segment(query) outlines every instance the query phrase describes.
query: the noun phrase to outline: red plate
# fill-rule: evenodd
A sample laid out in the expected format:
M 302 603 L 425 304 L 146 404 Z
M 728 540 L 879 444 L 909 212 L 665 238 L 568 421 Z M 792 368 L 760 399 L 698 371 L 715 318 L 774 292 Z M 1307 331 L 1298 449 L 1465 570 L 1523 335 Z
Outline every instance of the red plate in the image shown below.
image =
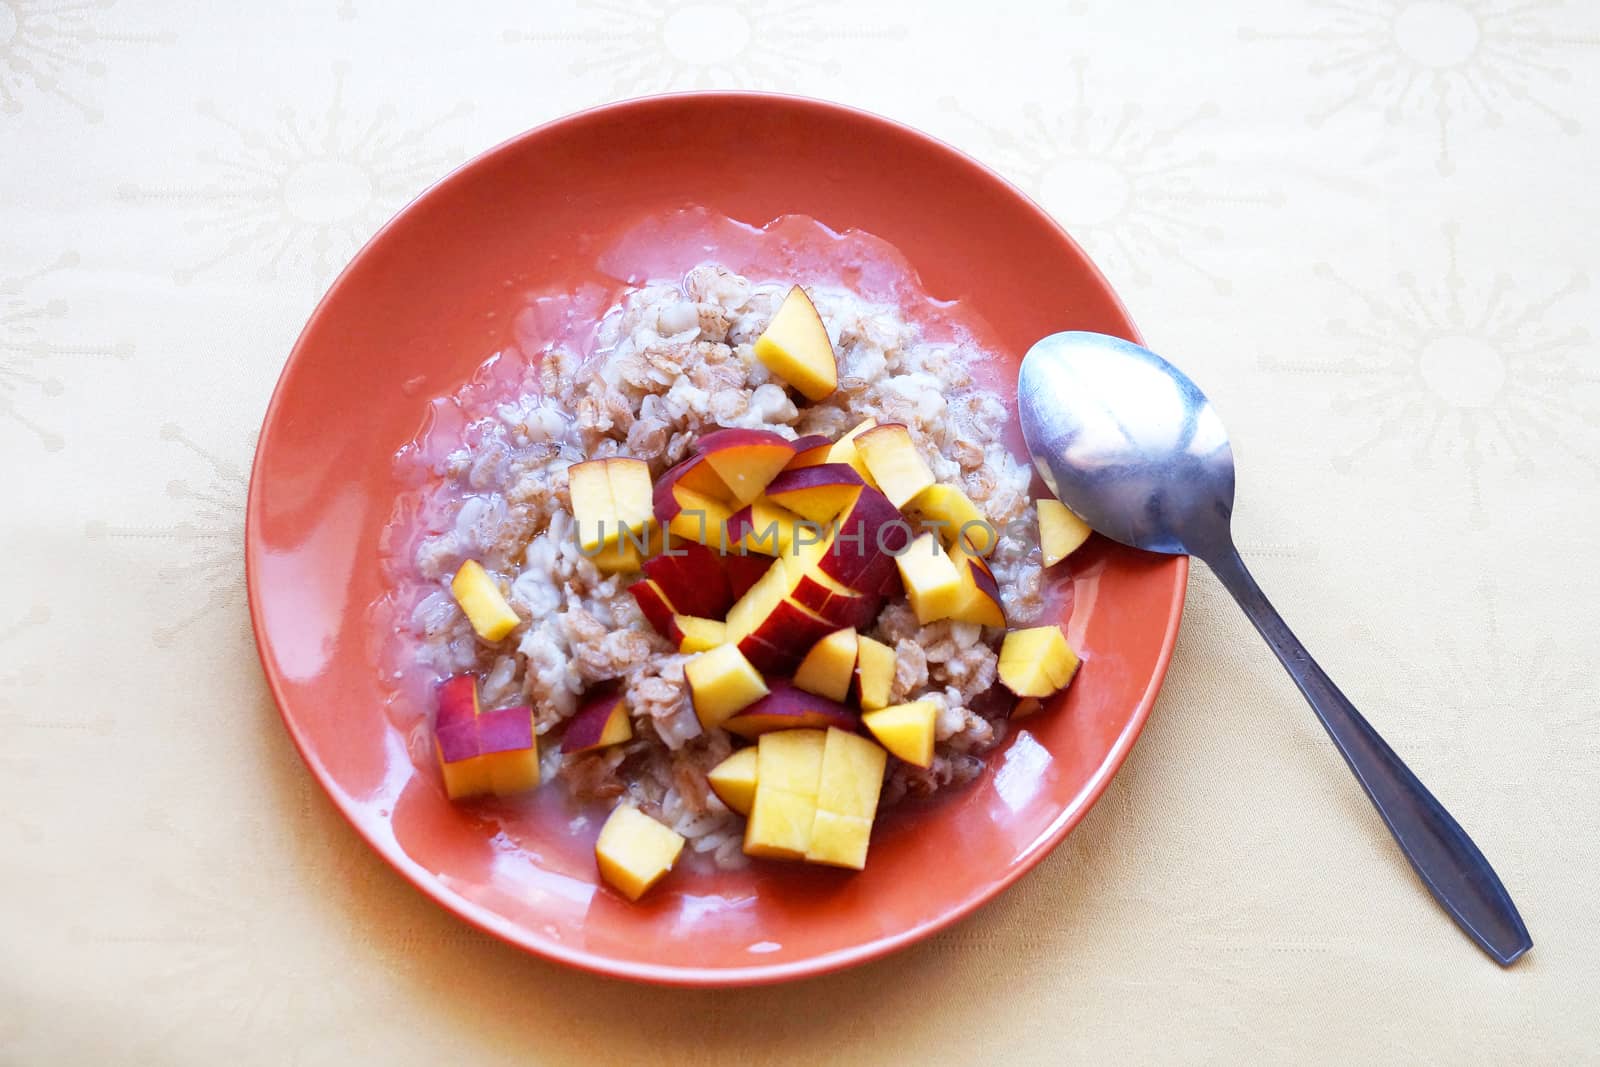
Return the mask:
M 1109 285 L 1067 234 L 1022 194 L 974 161 L 911 129 L 837 105 L 764 94 L 712 93 L 647 98 L 587 111 L 525 133 L 459 169 L 405 209 L 369 243 L 327 293 L 292 352 L 265 418 L 251 482 L 245 543 L 251 613 L 263 665 L 287 727 L 311 771 L 360 834 L 409 881 L 469 922 L 531 952 L 600 973 L 679 985 L 754 984 L 815 974 L 878 957 L 954 922 L 998 893 L 1058 844 L 1102 792 L 1144 724 L 1172 651 L 1183 602 L 1188 560 L 1142 555 L 1095 539 L 1069 562 L 1074 596 L 1067 631 L 1087 663 L 1063 701 L 1022 722 L 977 782 L 920 809 L 895 810 L 880 821 L 867 869 L 859 874 L 763 862 L 731 873 L 678 873 L 636 905 L 597 885 L 589 850 L 594 826 L 574 836 L 560 820 L 536 821 L 509 848 L 496 823 L 448 803 L 431 769 L 415 769 L 386 713 L 368 608 L 383 592 L 378 540 L 398 492 L 391 457 L 417 430 L 425 397 L 451 391 L 507 340 L 519 293 L 569 284 L 593 259 L 594 234 L 618 221 L 693 203 L 756 225 L 786 213 L 810 214 L 836 230 L 863 229 L 897 246 L 934 296 L 956 299 L 986 320 L 1007 380 L 1030 343 L 1049 332 L 1074 328 L 1137 337 Z

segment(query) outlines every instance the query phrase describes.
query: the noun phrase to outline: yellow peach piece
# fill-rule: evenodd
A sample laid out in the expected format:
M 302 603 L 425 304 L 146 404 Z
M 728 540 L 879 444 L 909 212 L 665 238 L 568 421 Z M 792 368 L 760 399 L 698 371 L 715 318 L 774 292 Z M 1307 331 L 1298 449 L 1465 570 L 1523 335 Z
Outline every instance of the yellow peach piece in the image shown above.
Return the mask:
M 718 727 L 729 718 L 769 692 L 763 679 L 735 644 L 724 644 L 696 656 L 685 665 L 685 674 L 696 715 L 706 729 Z
M 825 738 L 816 802 L 817 810 L 805 859 L 810 862 L 860 869 L 864 867 L 887 759 L 885 751 L 871 741 L 852 733 L 830 727 Z
M 863 432 L 855 440 L 855 447 L 879 488 L 896 508 L 901 508 L 934 483 L 934 477 L 928 465 L 911 440 L 908 428 L 901 423 L 878 425 Z
M 762 735 L 758 745 L 758 789 L 763 786 L 799 793 L 815 800 L 820 776 L 822 755 L 825 742 L 825 731 L 817 729 L 799 729 Z
M 481 757 L 487 771 L 490 791 L 497 796 L 508 796 L 531 790 L 539 785 L 541 772 L 537 744 L 532 748 L 487 754 Z
M 708 651 L 724 643 L 726 639 L 726 625 L 723 621 L 694 616 L 676 615 L 673 620 L 681 635 L 679 649 L 681 653 L 694 653 Z
M 815 798 L 775 788 L 762 789 L 759 782 L 746 827 L 742 850 L 748 855 L 762 858 L 796 860 L 803 859 L 810 845 L 812 826 L 816 816 Z M 764 736 L 776 736 L 800 731 L 784 731 Z
M 681 835 L 629 804 L 622 804 L 613 811 L 602 828 L 595 847 L 596 858 L 601 878 L 632 900 L 637 900 L 671 869 L 682 850 L 685 840 Z
M 627 457 L 609 457 L 575 464 L 568 469 L 569 494 L 581 549 L 596 558 L 596 566 L 611 574 L 629 568 L 623 565 L 640 553 L 639 539 L 653 526 L 653 488 L 648 466 L 644 461 Z M 628 532 L 632 533 L 635 543 L 631 552 L 627 548 Z M 600 551 L 613 548 L 617 550 L 609 555 Z
M 496 583 L 476 560 L 466 560 L 452 578 L 451 588 L 453 595 L 478 635 L 488 641 L 499 641 L 519 625 L 520 619 L 505 599 Z
M 592 747 L 600 748 L 622 743 L 632 739 L 634 735 L 626 701 L 618 700 L 607 716 L 599 736 Z
M 1051 499 L 1041 499 L 1036 502 L 1041 547 L 1044 567 L 1051 566 L 1065 558 L 1082 545 L 1091 533 L 1090 527 L 1062 503 Z
M 1065 687 L 1071 682 L 1079 666 L 1078 656 L 1068 645 L 1059 628 L 1054 626 L 1043 626 L 1007 632 L 1002 645 L 998 671 L 1000 679 L 1015 695 L 1022 697 L 1045 698 Z
M 581 548 L 586 552 L 594 552 L 616 541 L 619 532 L 615 520 L 616 507 L 605 460 L 589 460 L 568 467 L 569 493 Z
M 757 746 L 757 785 L 743 844 L 746 854 L 767 858 L 803 859 L 810 845 L 825 744 L 824 731 L 813 729 L 795 729 L 762 734 Z
M 695 448 L 728 491 L 728 499 L 735 505 L 741 507 L 751 504 L 774 478 L 794 457 L 793 442 L 772 431 L 743 428 L 728 428 L 714 431 L 701 437 L 696 443 Z
M 784 561 L 790 557 L 780 557 L 779 561 L 771 566 L 730 608 L 725 616 L 727 640 L 730 644 L 736 644 L 754 632 L 786 597 L 791 586 L 788 565 Z
M 831 726 L 825 734 L 821 769 L 816 794 L 817 808 L 840 815 L 870 819 L 875 815 L 887 761 L 885 750 L 873 741 L 854 733 Z
M 868 418 L 834 443 L 828 451 L 825 462 L 846 464 L 852 467 L 865 483 L 873 488 L 879 488 L 873 478 L 856 445 L 856 439 L 863 433 L 879 425 L 874 418 Z
M 641 570 L 646 559 L 660 553 L 664 547 L 664 540 L 660 526 L 651 518 L 642 531 L 629 529 L 620 533 L 615 543 L 590 553 L 588 558 L 602 574 L 634 573 Z
M 725 805 L 737 813 L 748 816 L 751 811 L 758 783 L 758 749 L 753 746 L 739 750 L 722 761 L 708 773 L 707 778 L 712 789 Z
M 924 625 L 948 617 L 963 605 L 964 593 L 961 578 L 953 562 L 932 532 L 920 534 L 895 560 L 910 603 L 919 623 Z
M 845 628 L 830 634 L 814 645 L 801 662 L 792 680 L 798 688 L 842 703 L 847 698 L 856 665 L 858 646 L 857 632 L 852 628 Z
M 616 543 L 608 545 L 596 551 L 588 558 L 602 574 L 632 573 L 641 570 L 644 557 L 640 549 L 627 538 L 622 536 Z
M 998 531 L 985 518 L 968 496 L 959 487 L 943 484 L 935 484 L 927 487 L 910 500 L 903 509 L 907 518 L 914 523 L 920 522 L 935 524 L 942 541 L 947 547 L 957 544 L 963 535 L 980 555 L 987 556 L 992 552 L 998 539 Z
M 618 531 L 631 531 L 637 536 L 649 529 L 654 522 L 653 507 L 653 487 L 648 465 L 642 460 L 625 457 L 610 457 L 604 461 L 610 488 L 613 506 L 611 518 Z
M 884 748 L 905 762 L 924 768 L 930 766 L 933 755 L 938 707 L 931 701 L 918 701 L 886 707 L 862 714 L 862 723 Z
M 481 710 L 476 676 L 464 673 L 448 679 L 439 686 L 437 711 L 434 723 L 434 746 L 448 795 L 453 801 L 492 792 L 488 769 L 484 761 L 479 727 Z
M 667 530 L 673 535 L 719 549 L 729 546 L 726 525 L 733 513 L 727 504 L 679 485 L 674 487 L 673 493 L 681 509 L 669 520 Z
M 992 572 L 982 558 L 972 549 L 969 541 L 961 540 L 947 550 L 961 583 L 961 590 L 947 617 L 959 621 L 972 622 L 983 626 L 1004 627 L 1007 621 L 999 588 Z
M 872 710 L 887 706 L 895 670 L 896 656 L 894 649 L 870 637 L 862 636 L 858 640 L 858 653 L 855 682 L 858 701 L 863 709 Z
M 633 737 L 629 708 L 624 694 L 608 686 L 587 700 L 568 722 L 561 746 L 562 753 L 585 752 L 624 742 Z
M 802 517 L 763 496 L 748 506 L 748 515 L 743 511 L 736 513 L 748 519 L 735 546 L 754 553 L 782 558 L 791 555 L 795 534 L 803 522 Z
M 449 762 L 436 741 L 436 750 L 447 794 L 453 801 L 493 793 L 493 785 L 487 764 L 481 755 Z
M 1003 664 L 998 671 L 1000 680 L 1016 695 L 1041 698 L 1055 692 L 1056 688 L 1043 664 L 1036 661 L 1016 661 Z
M 830 811 L 817 810 L 813 824 L 811 844 L 804 858 L 809 862 L 859 870 L 864 867 L 873 823 L 871 819 L 839 815 Z
M 478 713 L 475 721 L 478 743 L 491 792 L 498 796 L 510 796 L 536 787 L 540 781 L 538 739 L 531 707 L 519 706 Z
M 837 388 L 837 362 L 827 330 L 813 303 L 802 287 L 793 286 L 766 329 L 756 340 L 753 351 L 771 372 L 795 388 L 810 401 L 818 401 L 830 395 Z

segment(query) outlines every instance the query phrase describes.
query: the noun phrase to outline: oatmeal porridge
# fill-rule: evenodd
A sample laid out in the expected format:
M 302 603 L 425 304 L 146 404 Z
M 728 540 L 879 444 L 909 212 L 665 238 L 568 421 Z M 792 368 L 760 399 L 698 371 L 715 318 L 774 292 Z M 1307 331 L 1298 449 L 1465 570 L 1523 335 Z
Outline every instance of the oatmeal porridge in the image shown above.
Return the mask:
M 1002 399 L 973 375 L 986 356 L 970 339 L 933 340 L 896 308 L 839 287 L 748 277 L 706 262 L 673 281 L 638 286 L 601 314 L 591 350 L 554 346 L 441 460 L 394 521 L 430 520 L 396 570 L 396 584 L 414 592 L 406 636 L 417 666 L 442 682 L 433 744 L 451 794 L 512 793 L 539 783 L 612 810 L 596 849 L 602 876 L 630 897 L 643 892 L 684 850 L 726 867 L 756 856 L 861 866 L 875 809 L 970 782 L 1007 731 L 1009 717 L 1065 686 L 1077 664 L 1055 626 L 1036 626 L 1044 605 L 1040 522 L 1075 521 L 1029 496 L 1031 474 L 1001 439 L 1010 417 Z M 827 797 L 860 784 L 857 811 L 832 808 Z M 852 549 L 848 519 L 865 516 L 870 528 Z M 803 811 L 800 839 L 784 839 L 791 812 Z

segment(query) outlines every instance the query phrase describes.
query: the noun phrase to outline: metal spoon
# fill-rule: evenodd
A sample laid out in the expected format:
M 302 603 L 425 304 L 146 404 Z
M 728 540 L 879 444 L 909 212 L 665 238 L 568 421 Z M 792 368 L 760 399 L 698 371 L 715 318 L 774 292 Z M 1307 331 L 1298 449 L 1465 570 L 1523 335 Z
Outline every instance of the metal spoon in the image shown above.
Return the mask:
M 1230 529 L 1235 484 L 1232 451 L 1222 423 L 1205 396 L 1184 374 L 1144 347 L 1093 332 L 1063 332 L 1046 337 L 1031 348 L 1021 366 L 1018 395 L 1023 432 L 1038 471 L 1057 498 L 1100 533 L 1126 545 L 1166 554 L 1189 554 L 1204 560 L 1237 601 L 1301 690 L 1428 890 L 1465 932 L 1500 965 L 1508 965 L 1533 946 L 1526 927 L 1498 877 L 1475 844 L 1313 660 L 1255 583 L 1233 544 Z

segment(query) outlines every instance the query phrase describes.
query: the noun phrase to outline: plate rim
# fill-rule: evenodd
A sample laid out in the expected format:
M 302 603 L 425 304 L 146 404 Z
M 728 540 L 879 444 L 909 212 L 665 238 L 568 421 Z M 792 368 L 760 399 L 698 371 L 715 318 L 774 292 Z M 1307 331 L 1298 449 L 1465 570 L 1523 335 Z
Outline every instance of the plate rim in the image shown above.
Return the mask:
M 411 198 L 372 234 L 329 284 L 292 344 L 263 415 L 252 457 L 244 529 L 246 596 L 256 653 L 278 714 L 299 756 L 323 793 L 359 838 L 403 878 L 438 905 L 475 928 L 519 950 L 592 974 L 674 987 L 709 988 L 767 985 L 834 972 L 887 956 L 964 919 L 1009 888 L 1056 848 L 1099 800 L 1144 729 L 1171 662 L 1186 601 L 1189 557 L 1173 555 L 1173 589 L 1160 646 L 1150 679 L 1097 774 L 1072 806 L 1065 807 L 1004 872 L 950 909 L 911 927 L 828 953 L 787 962 L 734 968 L 708 968 L 623 961 L 540 936 L 537 932 L 500 917 L 463 896 L 450 892 L 438 878 L 393 843 L 375 837 L 343 798 L 287 708 L 281 677 L 270 656 L 258 579 L 263 539 L 261 528 L 262 452 L 281 412 L 286 383 L 303 355 L 306 342 L 357 268 L 408 214 L 474 169 L 528 141 L 599 116 L 675 101 L 696 100 L 777 104 L 844 116 L 928 143 L 1016 197 L 1040 225 L 1075 250 L 1129 327 L 1130 341 L 1144 340 L 1116 289 L 1077 241 L 1025 191 L 966 152 L 913 126 L 861 108 L 800 94 L 720 89 L 647 94 L 585 108 L 531 127 L 471 156 Z

